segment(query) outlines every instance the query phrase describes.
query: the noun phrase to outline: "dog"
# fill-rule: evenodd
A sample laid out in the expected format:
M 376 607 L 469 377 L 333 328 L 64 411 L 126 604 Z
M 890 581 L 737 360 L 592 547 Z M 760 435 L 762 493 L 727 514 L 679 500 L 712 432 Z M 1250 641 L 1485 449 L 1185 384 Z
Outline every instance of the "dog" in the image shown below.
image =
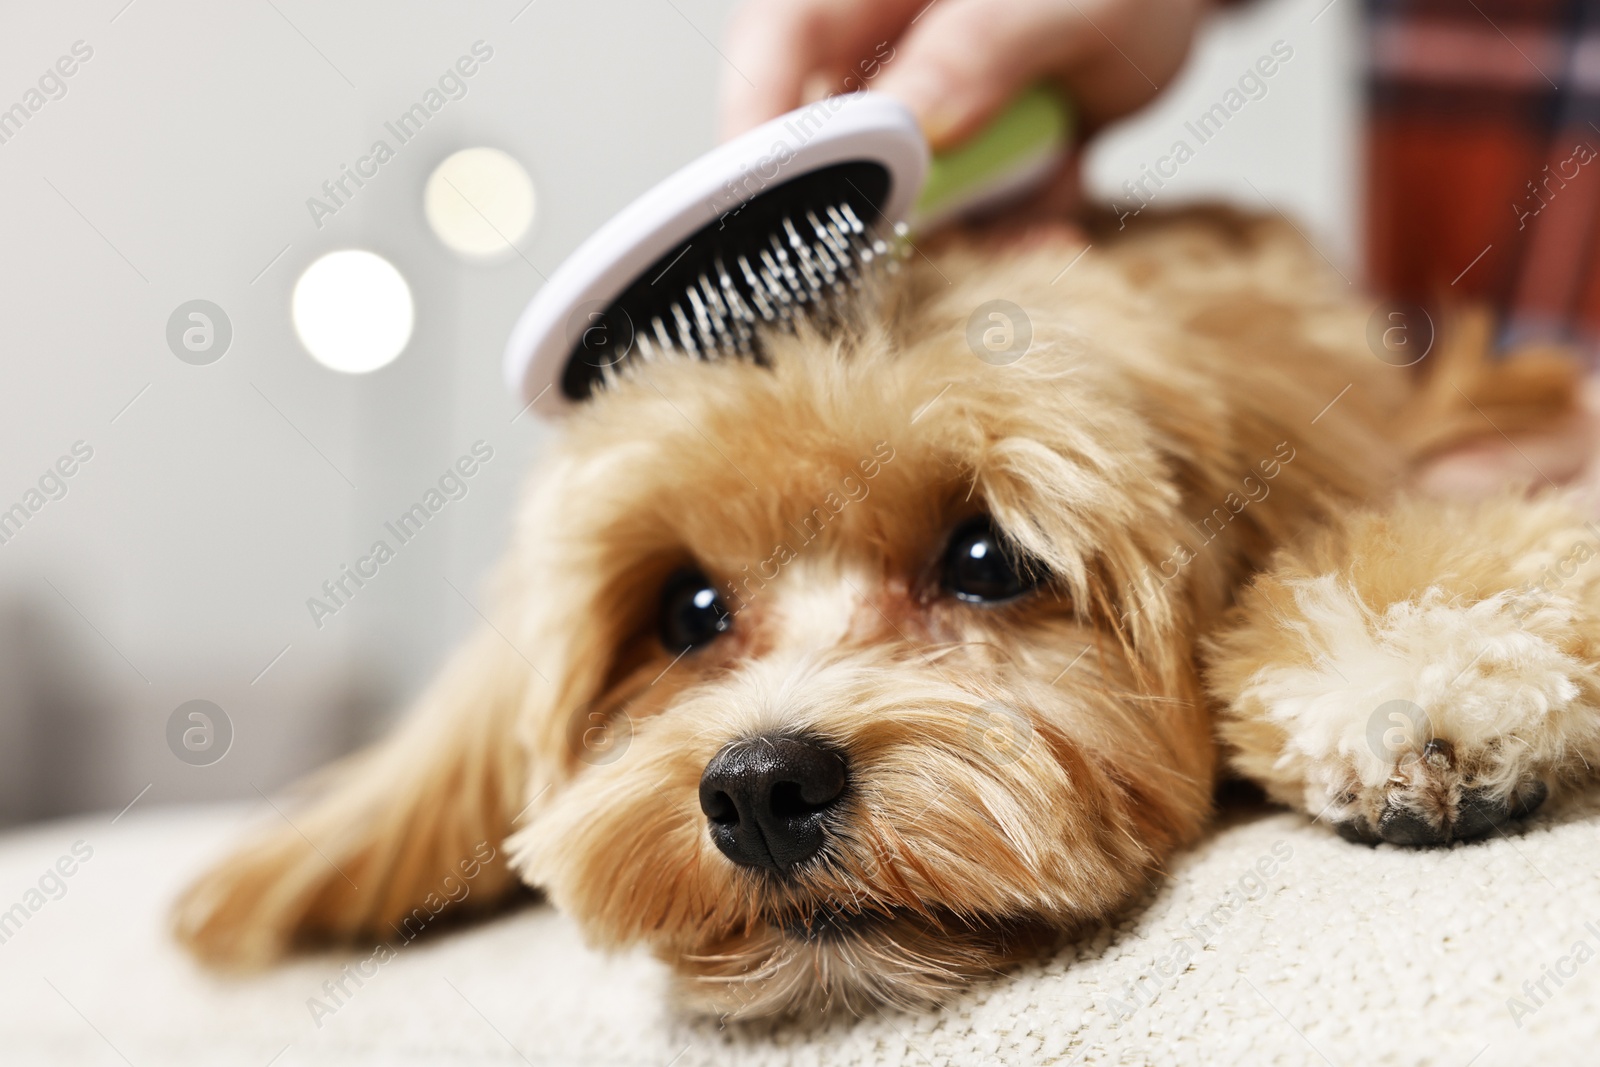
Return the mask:
M 1207 824 L 1219 775 L 1232 773 L 1356 841 L 1430 846 L 1502 831 L 1599 765 L 1600 542 L 1577 503 L 1553 491 L 1450 504 L 1406 492 L 1416 373 L 1377 360 L 1366 342 L 1369 311 L 1283 221 L 1200 211 L 1106 232 L 1046 227 L 1023 239 L 950 238 L 913 256 L 838 330 L 768 337 L 764 359 L 707 362 L 670 354 L 628 364 L 566 420 L 528 488 L 490 622 L 470 638 L 390 739 L 330 770 L 300 809 L 200 878 L 176 905 L 177 936 L 204 960 L 257 965 L 307 942 L 390 938 L 440 910 L 440 881 L 467 858 L 488 856 L 460 910 L 492 908 L 535 886 L 601 947 L 644 944 L 670 965 L 687 1008 L 738 1017 L 927 1006 L 1126 907 Z M 998 299 L 1018 309 L 1006 322 L 974 314 Z M 1019 312 L 1031 337 L 1013 354 Z

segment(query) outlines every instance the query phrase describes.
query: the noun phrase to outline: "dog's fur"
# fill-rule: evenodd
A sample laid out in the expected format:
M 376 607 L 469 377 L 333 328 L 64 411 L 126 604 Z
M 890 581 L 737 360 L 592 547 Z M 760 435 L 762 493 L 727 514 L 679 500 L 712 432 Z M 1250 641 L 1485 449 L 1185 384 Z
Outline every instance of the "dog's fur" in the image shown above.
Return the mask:
M 644 942 L 675 968 L 691 1004 L 743 1016 L 875 1003 L 922 1004 L 1125 903 L 1206 827 L 1220 754 L 1274 797 L 1368 839 L 1446 839 L 1520 814 L 1600 760 L 1600 566 L 1549 569 L 1595 542 L 1577 509 L 1556 496 L 1449 507 L 1400 495 L 1411 372 L 1384 365 L 1366 347 L 1367 310 L 1282 223 L 1205 213 L 1103 238 L 1072 267 L 1085 238 L 1067 229 L 914 255 L 857 325 L 834 337 L 773 338 L 767 365 L 665 358 L 634 367 L 571 417 L 536 476 L 500 581 L 495 624 L 474 635 L 392 739 L 336 769 L 312 802 L 201 879 L 178 906 L 179 934 L 204 958 L 259 963 L 307 939 L 389 938 L 485 840 L 504 855 L 475 882 L 472 903 L 501 901 L 522 881 L 541 889 L 602 947 Z M 820 855 L 786 879 L 754 876 L 714 848 L 696 794 L 705 765 L 730 740 L 774 730 L 826 738 L 849 756 L 849 789 Z M 935 564 L 953 526 L 984 511 L 1049 579 L 1018 602 L 982 608 L 940 595 Z M 724 637 L 677 660 L 654 636 L 663 580 L 691 560 L 717 581 L 736 616 Z M 1025 359 L 1000 367 L 976 358 L 966 339 L 969 315 L 993 297 L 1023 306 L 1034 335 Z M 1402 746 L 1370 744 L 1372 714 L 1390 701 L 1413 701 L 1428 719 Z

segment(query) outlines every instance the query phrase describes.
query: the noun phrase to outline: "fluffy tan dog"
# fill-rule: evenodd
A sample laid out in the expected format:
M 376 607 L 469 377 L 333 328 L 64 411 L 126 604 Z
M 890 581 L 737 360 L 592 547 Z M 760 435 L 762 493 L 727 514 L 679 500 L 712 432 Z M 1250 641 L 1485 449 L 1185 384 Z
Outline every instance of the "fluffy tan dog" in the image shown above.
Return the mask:
M 522 882 L 542 890 L 602 947 L 644 942 L 674 967 L 693 1006 L 739 1015 L 927 1002 L 1123 905 L 1205 828 L 1221 758 L 1283 801 L 1365 840 L 1431 844 L 1493 832 L 1599 761 L 1600 546 L 1578 512 L 1555 496 L 1462 508 L 1397 497 L 1411 372 L 1380 363 L 1366 345 L 1367 310 L 1283 224 L 1204 214 L 1103 237 L 1072 268 L 1086 238 L 1063 230 L 988 246 L 956 242 L 911 261 L 844 337 L 773 339 L 768 366 L 662 357 L 631 368 L 570 419 L 535 478 L 501 578 L 495 623 L 470 639 L 392 739 L 334 769 L 306 807 L 199 880 L 178 907 L 179 934 L 204 958 L 250 964 L 312 939 L 390 938 L 436 910 L 441 881 L 488 842 L 502 858 L 480 873 L 470 903 L 503 901 Z M 979 358 L 967 332 L 975 309 L 998 298 L 1026 309 L 1032 344 L 1017 362 Z

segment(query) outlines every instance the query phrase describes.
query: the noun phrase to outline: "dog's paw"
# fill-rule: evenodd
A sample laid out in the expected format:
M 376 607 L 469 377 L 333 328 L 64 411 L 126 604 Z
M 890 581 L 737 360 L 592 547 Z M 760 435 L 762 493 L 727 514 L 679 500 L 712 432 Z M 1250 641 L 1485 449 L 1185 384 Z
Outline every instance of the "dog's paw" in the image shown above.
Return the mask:
M 1541 806 L 1550 792 L 1545 780 L 1533 771 L 1512 769 L 1496 743 L 1475 752 L 1438 737 L 1399 753 L 1387 780 L 1373 787 L 1355 781 L 1330 805 L 1338 834 L 1352 842 L 1372 844 L 1383 842 L 1406 846 L 1429 846 L 1484 838 L 1509 823 L 1525 819 Z

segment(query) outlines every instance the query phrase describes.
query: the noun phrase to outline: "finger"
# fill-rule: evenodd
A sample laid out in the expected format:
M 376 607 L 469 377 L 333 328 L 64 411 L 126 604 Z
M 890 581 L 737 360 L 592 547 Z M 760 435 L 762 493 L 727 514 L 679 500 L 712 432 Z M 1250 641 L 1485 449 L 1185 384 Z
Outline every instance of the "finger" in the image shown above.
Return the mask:
M 1070 0 L 942 0 L 925 11 L 896 46 L 897 56 L 874 88 L 898 96 L 916 113 L 932 146 L 937 150 L 953 145 L 971 134 L 1023 88 L 1095 52 L 1104 40 Z
M 809 83 L 821 76 L 828 78 L 828 91 L 841 92 L 863 87 L 864 79 L 852 75 L 865 61 L 890 48 L 890 43 L 916 11 L 916 0 L 883 0 L 874 4 L 853 0 L 747 0 L 731 18 L 723 50 L 727 60 L 721 80 L 721 134 L 724 140 L 801 105 Z
M 1591 489 L 1600 477 L 1596 456 L 1600 435 L 1600 421 L 1593 412 L 1580 410 L 1536 431 L 1516 433 L 1511 437 L 1482 437 L 1459 444 L 1425 460 L 1413 475 L 1414 485 L 1427 494 L 1446 497 L 1482 497 L 1505 492 L 1505 486 L 1525 483 L 1541 484 L 1546 477 L 1558 485 L 1579 484 Z
M 726 33 L 723 50 L 726 60 L 721 79 L 721 137 L 727 139 L 797 106 L 806 77 L 818 61 L 817 46 L 825 37 L 826 2 L 815 0 L 764 2 L 743 3 L 734 13 Z

